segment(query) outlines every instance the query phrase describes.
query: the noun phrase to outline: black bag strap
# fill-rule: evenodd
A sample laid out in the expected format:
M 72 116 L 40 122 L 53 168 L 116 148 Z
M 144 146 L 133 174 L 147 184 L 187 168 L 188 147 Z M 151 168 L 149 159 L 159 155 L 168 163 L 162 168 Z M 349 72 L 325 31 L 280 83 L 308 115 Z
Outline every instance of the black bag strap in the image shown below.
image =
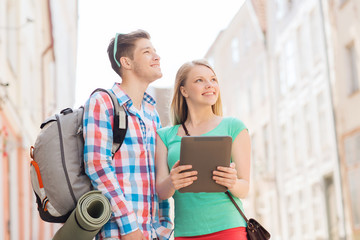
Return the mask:
M 112 157 L 118 151 L 122 144 L 125 138 L 126 133 L 128 126 L 128 122 L 127 115 L 123 106 L 120 106 L 119 102 L 115 94 L 110 90 L 105 89 L 101 88 L 96 88 L 91 94 L 91 95 L 95 93 L 96 92 L 101 91 L 107 93 L 110 97 L 112 101 L 114 108 L 114 119 L 113 136 Z
M 248 239 L 266 239 L 266 240 L 270 239 L 271 236 L 269 232 L 258 222 L 254 219 L 252 218 L 249 220 L 247 219 L 245 215 L 239 207 L 229 192 L 229 191 L 224 192 L 226 193 L 234 205 L 246 222 L 247 223 L 247 227 Z M 250 237 L 249 235 L 250 233 Z
M 249 221 L 245 215 L 239 207 L 229 192 L 229 191 L 224 192 L 226 193 L 236 208 L 247 223 L 249 224 Z

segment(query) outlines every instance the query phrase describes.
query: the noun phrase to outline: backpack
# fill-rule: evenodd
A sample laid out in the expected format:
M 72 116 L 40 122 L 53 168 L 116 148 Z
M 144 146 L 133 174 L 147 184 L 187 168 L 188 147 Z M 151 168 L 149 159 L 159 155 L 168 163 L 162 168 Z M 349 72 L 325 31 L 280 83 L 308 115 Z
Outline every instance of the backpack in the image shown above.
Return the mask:
M 92 189 L 92 187 L 89 177 L 85 174 L 85 170 L 83 158 L 84 143 L 83 134 L 83 121 L 84 107 L 76 109 L 67 108 L 45 120 L 40 126 L 41 130 L 36 139 L 34 146 L 31 146 L 30 153 L 32 159 L 30 169 L 31 184 L 35 194 L 39 213 L 41 219 L 47 222 L 64 223 L 75 208 L 78 200 L 81 196 Z M 113 140 L 112 157 L 120 147 L 125 137 L 128 125 L 127 118 L 124 108 L 120 106 L 116 97 L 111 91 L 98 88 L 91 95 L 98 91 L 106 92 L 111 98 L 115 110 L 114 117 Z

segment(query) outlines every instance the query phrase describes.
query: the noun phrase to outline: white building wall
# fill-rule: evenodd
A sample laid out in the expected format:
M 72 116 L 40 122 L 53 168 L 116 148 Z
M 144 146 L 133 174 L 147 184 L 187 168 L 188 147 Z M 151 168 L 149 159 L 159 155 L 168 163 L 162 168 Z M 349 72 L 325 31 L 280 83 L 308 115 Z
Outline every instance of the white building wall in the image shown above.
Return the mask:
M 29 166 L 30 162 L 29 153 L 30 146 L 34 144 L 36 137 L 40 130 L 40 125 L 46 115 L 52 114 L 64 105 L 72 107 L 74 100 L 77 36 L 77 1 L 60 1 L 56 0 L 42 1 L 16 0 L 5 0 L 0 2 L 0 53 L 0 85 L 0 123 L 1 128 L 0 141 L 1 147 L 0 162 L 1 166 L 0 203 L 1 208 L 9 212 L 9 219 L 2 213 L 0 217 L 0 239 L 50 239 L 59 226 L 41 221 L 37 209 L 33 192 L 30 185 Z M 57 87 L 56 79 L 61 79 L 60 83 L 67 87 L 61 89 Z M 56 77 L 59 72 L 66 74 L 66 77 Z M 8 132 L 8 137 L 4 136 L 4 130 Z M 63 39 L 56 40 L 60 36 L 64 36 Z M 45 98 L 45 93 L 49 98 Z
M 252 176 L 250 193 L 244 204 L 247 213 L 262 221 L 272 234 L 272 239 L 345 239 L 344 211 L 337 145 L 335 131 L 334 115 L 330 87 L 333 66 L 330 60 L 335 54 L 331 48 L 325 49 L 331 40 L 325 41 L 324 29 L 328 28 L 329 19 L 324 12 L 329 8 L 328 1 L 296 1 L 272 0 L 267 2 L 267 24 L 265 37 L 261 37 L 261 31 L 255 19 L 259 16 L 252 6 L 255 1 L 247 1 L 227 28 L 218 37 L 206 56 L 212 62 L 219 77 L 225 114 L 239 117 L 248 126 L 252 139 Z M 264 131 L 264 126 L 268 126 L 268 130 Z M 265 67 L 260 67 L 263 61 Z
M 53 26 L 54 45 L 54 49 L 56 60 L 56 65 L 52 66 L 53 70 L 55 73 L 51 80 L 55 90 L 54 109 L 58 111 L 68 107 L 72 107 L 75 102 L 76 72 L 77 35 L 78 27 L 77 23 L 78 17 L 78 6 L 77 1 L 69 1 L 65 2 L 57 0 L 51 0 L 51 6 Z M 63 50 L 67 48 L 67 52 Z M 88 56 L 91 56 L 90 51 Z
M 275 159 L 271 102 L 271 96 L 268 67 L 268 58 L 266 50 L 266 41 L 265 36 L 260 26 L 258 16 L 253 5 L 252 1 L 246 1 L 227 28 L 218 37 L 206 55 L 214 67 L 218 77 L 221 90 L 221 94 L 225 116 L 232 116 L 237 117 L 243 121 L 248 128 L 252 141 L 251 178 L 249 196 L 243 200 L 246 214 L 260 221 L 272 233 L 272 239 L 276 239 L 281 236 L 280 227 L 280 223 L 278 193 L 276 188 L 275 167 Z
M 345 222 L 348 239 L 360 239 L 360 186 L 358 183 L 360 180 L 360 111 L 358 111 L 360 102 L 360 35 L 359 14 L 360 2 L 355 0 L 334 0 L 331 5 L 327 8 L 324 15 L 330 20 L 327 25 L 328 46 L 332 49 L 335 57 L 331 58 L 330 64 L 331 66 L 332 86 L 336 116 L 337 138 L 339 149 L 340 161 L 342 165 L 342 177 L 345 211 Z
M 340 239 L 345 237 L 343 221 L 344 221 L 337 149 L 329 83 L 328 68 L 324 45 L 323 24 L 321 16 L 321 7 L 318 1 L 279 1 L 271 1 L 269 9 L 269 32 L 274 33 L 269 35 L 269 43 L 270 61 L 274 61 L 273 80 L 276 93 L 274 98 L 276 133 L 279 137 L 277 144 L 277 173 L 281 202 L 285 205 L 281 208 L 282 214 L 283 231 L 282 235 L 286 239 Z M 298 213 L 299 205 L 303 210 L 306 219 Z M 305 213 L 310 210 L 310 214 Z

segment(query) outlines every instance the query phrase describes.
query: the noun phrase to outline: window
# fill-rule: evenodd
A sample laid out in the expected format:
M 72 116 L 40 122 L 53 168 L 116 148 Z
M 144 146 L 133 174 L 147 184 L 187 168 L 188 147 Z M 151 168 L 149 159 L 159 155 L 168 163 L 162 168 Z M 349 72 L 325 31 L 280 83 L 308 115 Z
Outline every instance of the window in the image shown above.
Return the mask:
M 294 197 L 290 195 L 287 198 L 287 203 L 288 227 L 289 235 L 290 239 L 294 239 L 296 231 L 295 233 L 296 224 L 295 221 L 295 216 L 298 212 L 297 207 L 295 207 L 294 198 Z
M 356 61 L 357 57 L 355 46 L 353 42 L 346 47 L 346 48 L 348 68 L 349 68 L 348 75 L 348 79 L 347 83 L 348 89 L 348 95 L 349 95 L 359 90 L 359 79 L 358 74 L 357 59 Z
M 345 146 L 345 154 L 347 169 L 348 169 L 347 176 L 349 185 L 350 193 L 352 218 L 353 224 L 355 229 L 360 230 L 360 205 L 358 204 L 360 201 L 360 189 L 359 185 L 360 177 L 360 131 L 356 134 L 346 138 L 344 142 Z
M 315 64 L 318 60 L 319 60 L 321 51 L 321 49 L 322 43 L 321 45 L 322 37 L 321 39 L 322 35 L 321 36 L 322 31 L 321 24 L 319 16 L 318 8 L 315 8 L 310 14 L 310 22 L 312 41 L 311 40 L 312 46 L 312 59 Z
M 317 102 L 318 122 L 318 126 L 320 139 L 320 143 L 323 148 L 326 147 L 327 144 L 329 139 L 328 136 L 329 129 L 328 128 L 329 119 L 327 119 L 326 109 L 324 93 L 322 92 L 320 92 L 317 97 Z
M 269 125 L 267 124 L 263 126 L 263 135 L 264 153 L 264 159 L 266 163 L 268 169 L 271 171 L 273 170 L 271 165 L 270 162 L 270 156 L 269 151 L 270 153 L 269 136 Z
M 352 166 L 359 165 L 360 163 L 360 132 L 355 135 L 346 138 L 344 144 L 345 142 L 345 152 L 346 162 L 348 167 L 352 168 Z
M 209 56 L 211 57 L 208 57 L 208 61 L 210 65 L 214 68 L 215 66 L 215 58 L 213 56 Z
M 252 167 L 254 172 L 254 176 L 256 176 L 260 173 L 259 172 L 260 169 L 258 169 L 259 165 L 258 156 L 256 149 L 255 151 L 257 144 L 257 136 L 254 134 L 252 134 L 251 137 L 251 151 L 252 157 L 251 155 L 252 163 Z
M 294 3 L 294 0 L 286 0 L 287 4 L 287 8 L 289 12 L 292 8 Z
M 294 162 L 296 166 L 299 166 L 301 163 L 301 157 L 299 156 L 300 152 L 299 135 L 300 134 L 299 131 L 298 120 L 296 116 L 297 115 L 293 115 L 291 119 L 292 119 L 292 130 L 293 148 L 293 152 Z
M 232 39 L 231 44 L 231 50 L 233 63 L 238 63 L 240 61 L 239 52 L 240 51 L 239 48 L 239 40 L 237 38 L 233 38 L 235 39 Z
M 308 222 L 309 216 L 309 210 L 307 206 L 308 201 L 307 201 L 306 197 L 307 195 L 305 192 L 305 190 L 301 190 L 299 193 L 299 210 L 301 217 L 299 218 L 300 220 L 300 225 L 301 233 L 304 234 L 304 239 L 309 239 L 309 220 Z
M 300 74 L 303 75 L 307 74 L 313 65 L 311 60 L 312 56 L 311 49 L 312 48 L 311 44 L 312 42 L 310 30 L 310 19 L 309 15 L 305 15 L 301 22 L 303 24 L 299 26 L 296 33 L 297 41 L 297 54 L 298 54 L 297 58 L 299 62 L 298 63 L 298 69 Z
M 329 239 L 341 239 L 338 235 L 338 230 L 337 225 L 338 219 L 337 221 L 336 200 L 336 196 L 335 198 L 336 193 L 332 175 L 324 179 L 325 187 L 325 197 L 328 222 L 327 220 L 328 225 Z
M 245 35 L 244 33 L 245 41 L 244 40 L 245 44 L 245 49 L 247 53 L 249 51 L 251 46 L 253 42 L 252 30 L 252 26 L 248 25 L 250 24 L 248 22 L 245 26 L 244 31 Z
M 347 1 L 349 0 L 338 0 L 340 4 L 341 7 L 342 5 L 343 4 Z
M 301 75 L 305 70 L 305 61 L 306 57 L 305 53 L 306 53 L 304 40 L 303 35 L 304 35 L 303 30 L 304 32 L 304 27 L 300 25 L 297 29 L 296 33 L 297 49 L 297 66 Z
M 239 108 L 239 112 L 242 114 L 240 115 L 245 115 L 245 116 L 250 113 L 249 104 L 249 99 L 247 90 L 249 82 L 246 80 L 245 79 L 247 79 L 248 78 L 244 76 L 244 79 L 243 79 L 242 79 L 241 83 L 239 82 L 237 86 L 238 89 L 241 89 L 238 99 L 239 99 L 238 104 L 240 106 Z M 223 108 L 227 106 L 227 104 L 223 104 Z M 224 96 L 223 98 L 226 96 L 222 95 Z
M 278 82 L 278 86 L 279 92 L 282 96 L 285 95 L 285 94 L 287 90 L 286 77 L 286 70 L 284 67 L 284 58 L 282 54 L 279 54 L 277 58 L 277 70 Z
M 287 5 L 285 1 L 287 0 L 276 0 L 276 18 L 279 20 L 283 18 L 285 14 L 286 9 L 286 5 Z
M 312 122 L 310 108 L 309 104 L 307 104 L 304 106 L 305 124 L 305 130 L 307 146 L 307 156 L 309 157 L 312 155 L 313 151 L 313 139 Z
M 248 104 L 249 112 L 252 112 L 253 111 L 253 107 L 252 94 L 252 84 L 249 84 L 248 90 L 247 92 L 248 100 Z
M 7 26 L 9 26 L 9 30 L 7 32 L 7 48 L 6 46 L 7 54 L 7 58 L 10 66 L 13 73 L 16 74 L 18 69 L 17 62 L 18 53 L 17 38 L 17 23 L 18 25 L 17 19 L 16 2 L 14 1 L 8 1 L 7 4 L 7 13 L 6 18 Z
M 266 85 L 265 72 L 264 65 L 262 61 L 259 61 L 257 64 L 257 77 L 259 86 L 260 98 L 260 102 L 263 102 L 266 96 Z
M 296 81 L 297 74 L 295 62 L 295 48 L 293 39 L 288 39 L 288 40 L 285 47 L 286 59 L 286 75 L 288 87 L 291 88 L 295 85 Z
M 286 173 L 289 167 L 289 151 L 288 146 L 287 131 L 287 127 L 284 123 L 281 127 L 281 134 L 280 132 L 281 140 L 281 149 L 282 155 L 281 153 L 282 158 L 280 161 L 284 163 L 286 168 L 284 169 L 284 173 Z
M 240 55 L 242 56 L 246 55 L 247 51 L 248 51 L 246 42 L 247 40 L 247 26 L 246 24 L 241 27 L 241 33 L 239 43 L 241 43 L 241 46 L 239 46 L 240 50 Z
M 321 233 L 322 225 L 323 221 L 324 223 L 322 207 L 323 205 L 321 199 L 321 195 L 323 192 L 323 191 L 319 183 L 315 183 L 312 187 L 312 197 L 313 217 L 313 221 L 314 230 L 316 231 L 316 235 L 320 234 L 318 232 L 320 231 Z
M 355 229 L 360 229 L 360 204 L 359 206 L 360 198 L 360 191 L 359 184 L 358 184 L 360 180 L 360 167 L 355 168 L 357 169 L 352 169 L 348 171 L 348 179 L 350 191 L 352 219 L 353 223 Z

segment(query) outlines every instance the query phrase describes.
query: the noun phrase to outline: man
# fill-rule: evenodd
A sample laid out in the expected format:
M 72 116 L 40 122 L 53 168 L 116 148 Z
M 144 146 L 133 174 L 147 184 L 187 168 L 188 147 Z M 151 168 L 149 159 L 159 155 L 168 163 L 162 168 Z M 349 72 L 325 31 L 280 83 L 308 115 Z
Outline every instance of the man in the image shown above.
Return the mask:
M 139 30 L 126 34 L 117 34 L 111 41 L 107 49 L 112 68 L 122 79 L 122 83 L 115 83 L 111 89 L 116 95 L 120 105 L 124 106 L 128 119 L 128 127 L 124 142 L 113 158 L 111 152 L 113 137 L 113 106 L 110 98 L 105 92 L 98 92 L 92 95 L 86 103 L 84 113 L 84 136 L 85 140 L 84 157 L 86 173 L 90 178 L 95 189 L 100 190 L 110 201 L 112 208 L 112 215 L 110 221 L 106 223 L 97 236 L 97 239 L 115 239 L 130 240 L 169 239 L 172 225 L 169 216 L 169 204 L 166 200 L 159 202 L 155 189 L 155 171 L 154 162 L 156 130 L 161 127 L 159 116 L 155 108 L 155 101 L 145 91 L 150 83 L 162 77 L 160 66 L 160 58 L 157 54 L 150 40 L 150 36 L 146 31 Z

